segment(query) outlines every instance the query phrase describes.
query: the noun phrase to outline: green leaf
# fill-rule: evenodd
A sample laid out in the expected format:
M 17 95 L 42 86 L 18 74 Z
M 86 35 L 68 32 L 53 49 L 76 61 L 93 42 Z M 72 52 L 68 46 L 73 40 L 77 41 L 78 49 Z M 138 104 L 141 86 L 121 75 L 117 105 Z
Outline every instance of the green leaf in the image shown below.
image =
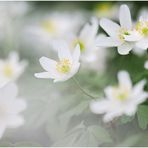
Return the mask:
M 148 124 L 148 106 L 146 105 L 140 105 L 138 109 L 137 115 L 138 119 L 139 126 L 143 129 L 146 129 Z

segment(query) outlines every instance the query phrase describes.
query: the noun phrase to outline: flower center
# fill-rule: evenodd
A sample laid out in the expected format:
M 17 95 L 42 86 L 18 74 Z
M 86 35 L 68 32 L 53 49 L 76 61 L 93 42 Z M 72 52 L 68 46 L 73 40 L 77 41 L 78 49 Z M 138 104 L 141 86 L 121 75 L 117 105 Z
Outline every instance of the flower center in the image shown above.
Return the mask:
M 123 28 L 119 30 L 119 39 L 123 41 L 124 41 L 125 37 L 124 36 L 130 35 L 129 31 L 127 29 Z
M 139 21 L 136 25 L 136 30 L 141 34 L 146 37 L 148 37 L 148 21 Z
M 124 101 L 128 98 L 129 94 L 129 90 L 127 88 L 121 87 L 116 88 L 116 86 L 113 90 L 113 94 L 114 98 L 118 99 L 116 100 Z
M 66 74 L 64 73 L 68 73 L 71 69 L 71 63 L 69 59 L 65 59 L 61 60 L 61 61 L 57 63 L 56 68 L 58 72 L 62 73 Z
M 55 33 L 56 31 L 55 23 L 51 21 L 44 21 L 41 25 L 43 29 L 49 33 Z
M 13 71 L 12 67 L 8 64 L 6 64 L 3 70 L 4 75 L 7 77 L 11 77 L 13 75 Z
M 73 47 L 74 47 L 78 44 L 79 44 L 81 52 L 83 52 L 85 49 L 85 45 L 83 41 L 79 39 L 75 40 L 73 43 Z

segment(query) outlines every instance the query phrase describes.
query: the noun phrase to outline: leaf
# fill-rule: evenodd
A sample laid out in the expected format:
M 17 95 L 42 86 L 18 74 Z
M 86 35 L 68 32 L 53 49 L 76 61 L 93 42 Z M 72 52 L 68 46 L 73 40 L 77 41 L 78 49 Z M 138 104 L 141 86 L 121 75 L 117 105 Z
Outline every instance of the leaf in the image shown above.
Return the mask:
M 69 132 L 67 134 L 64 138 L 60 139 L 61 140 L 57 142 L 53 145 L 56 146 L 76 146 L 74 147 L 83 146 L 98 146 L 100 144 L 108 142 L 112 142 L 111 138 L 109 134 L 105 128 L 104 130 L 104 128 L 97 125 L 92 126 L 88 126 L 88 127 L 84 125 L 83 121 L 81 124 L 80 124 L 74 128 Z
M 146 129 L 148 124 L 148 106 L 146 105 L 140 105 L 138 109 L 137 115 L 138 119 L 139 126 L 143 129 Z
M 107 130 L 104 128 L 97 125 L 92 125 L 94 126 L 91 126 L 88 128 L 91 134 L 94 135 L 95 138 L 102 143 L 108 142 L 112 142 L 112 140 Z

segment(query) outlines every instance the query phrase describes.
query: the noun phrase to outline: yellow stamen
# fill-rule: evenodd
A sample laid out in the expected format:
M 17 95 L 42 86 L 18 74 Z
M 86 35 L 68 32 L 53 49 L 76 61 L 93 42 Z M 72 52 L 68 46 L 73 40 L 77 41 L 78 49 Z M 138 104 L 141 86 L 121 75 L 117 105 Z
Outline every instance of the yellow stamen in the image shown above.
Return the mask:
M 72 44 L 72 47 L 75 47 L 78 43 L 80 45 L 80 49 L 82 53 L 85 49 L 85 45 L 83 41 L 79 39 L 75 40 L 74 40 Z
M 118 99 L 116 100 L 124 101 L 128 98 L 129 94 L 129 90 L 123 87 L 124 88 L 116 87 L 113 89 L 113 94 L 114 98 Z
M 124 41 L 125 37 L 123 36 L 127 35 L 131 35 L 130 34 L 127 29 L 122 28 L 122 29 L 119 30 L 119 36 L 120 40 Z
M 6 64 L 3 70 L 5 76 L 7 77 L 11 77 L 13 74 L 13 70 L 11 66 L 12 65 L 7 64 L 7 66 Z
M 50 33 L 55 33 L 56 31 L 55 23 L 51 21 L 44 21 L 41 25 L 45 31 L 46 31 Z
M 141 35 L 142 33 L 142 35 L 147 37 L 148 35 L 148 21 L 139 21 L 136 25 L 136 29 Z
M 69 72 L 71 68 L 71 63 L 69 59 L 65 59 L 61 60 L 61 61 L 57 63 L 56 68 L 58 72 L 63 73 L 64 73 L 64 74 Z

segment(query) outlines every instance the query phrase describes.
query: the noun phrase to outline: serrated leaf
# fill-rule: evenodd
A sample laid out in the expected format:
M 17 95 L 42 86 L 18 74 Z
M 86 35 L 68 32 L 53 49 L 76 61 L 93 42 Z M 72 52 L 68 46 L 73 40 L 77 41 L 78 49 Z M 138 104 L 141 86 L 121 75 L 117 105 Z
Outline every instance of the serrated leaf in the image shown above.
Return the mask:
M 137 115 L 138 119 L 139 126 L 143 129 L 146 129 L 148 124 L 148 106 L 146 105 L 140 105 L 138 109 Z

